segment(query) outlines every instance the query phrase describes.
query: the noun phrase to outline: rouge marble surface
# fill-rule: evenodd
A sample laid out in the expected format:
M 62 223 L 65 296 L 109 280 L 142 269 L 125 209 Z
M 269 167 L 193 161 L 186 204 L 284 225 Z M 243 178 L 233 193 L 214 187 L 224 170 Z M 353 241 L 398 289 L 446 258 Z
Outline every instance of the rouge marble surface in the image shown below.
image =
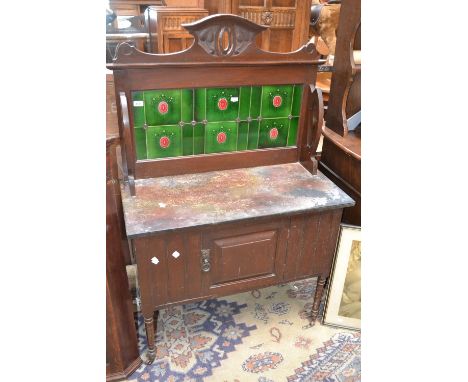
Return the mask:
M 192 174 L 135 180 L 136 196 L 131 196 L 127 187 L 122 184 L 122 194 L 127 234 L 129 238 L 185 228 L 208 226 L 213 224 L 231 222 L 239 220 L 269 216 L 290 215 L 309 211 L 314 212 L 338 207 L 342 208 L 354 205 L 354 201 L 320 172 L 316 175 L 311 175 L 299 162 L 286 164 Z

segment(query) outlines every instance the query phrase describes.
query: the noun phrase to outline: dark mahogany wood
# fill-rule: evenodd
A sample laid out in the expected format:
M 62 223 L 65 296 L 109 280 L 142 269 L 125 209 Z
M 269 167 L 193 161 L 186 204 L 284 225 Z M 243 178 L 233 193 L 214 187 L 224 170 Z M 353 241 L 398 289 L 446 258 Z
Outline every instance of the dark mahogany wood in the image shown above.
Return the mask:
M 108 381 L 113 381 L 125 379 L 129 375 L 141 364 L 137 344 L 137 339 L 131 298 L 125 266 L 124 254 L 122 248 L 120 218 L 122 217 L 116 205 L 120 204 L 118 180 L 115 174 L 115 149 L 118 142 L 118 137 L 108 138 L 106 143 L 107 161 L 106 210 L 106 320 L 107 324 L 106 343 L 106 371 Z
M 114 84 L 113 75 L 111 71 L 106 70 L 106 130 L 106 137 L 119 137 L 119 129 L 117 111 L 117 105 L 115 97 L 115 88 Z
M 120 153 L 119 124 L 118 126 L 117 106 L 115 96 L 113 77 L 112 73 L 106 73 L 106 136 L 108 141 L 111 146 L 108 146 L 107 159 L 108 179 L 113 179 L 114 184 L 113 193 L 113 201 L 114 205 L 113 210 L 116 211 L 122 247 L 122 251 L 126 265 L 132 264 L 128 242 L 126 234 L 121 201 L 120 189 L 118 186 L 118 182 L 122 179 L 122 175 L 118 168 L 118 153 Z
M 294 50 L 303 45 L 308 39 L 309 20 L 311 0 L 265 0 L 261 1 L 241 0 L 231 0 L 227 11 L 244 17 L 258 24 L 270 27 L 262 33 L 257 40 L 260 47 L 264 50 L 279 52 L 289 52 Z
M 152 53 L 171 53 L 187 49 L 193 43 L 193 36 L 182 27 L 182 24 L 193 22 L 202 18 L 208 16 L 208 10 L 200 8 L 188 7 L 183 7 L 151 6 L 146 9 L 145 14 L 149 30 L 150 38 L 150 46 L 148 51 Z
M 194 36 L 194 44 L 186 51 L 170 54 L 151 54 L 139 51 L 130 43 L 123 43 L 118 46 L 114 62 L 106 66 L 113 70 L 120 115 L 120 133 L 123 138 L 124 161 L 127 165 L 125 176 L 129 181 L 133 192 L 133 180 L 140 178 L 228 169 L 250 166 L 251 167 L 277 163 L 283 163 L 297 161 L 301 155 L 301 162 L 310 162 L 314 160 L 316 146 L 308 145 L 306 140 L 301 140 L 305 146 L 296 148 L 294 154 L 291 148 L 281 148 L 272 153 L 263 154 L 260 150 L 253 152 L 238 152 L 198 156 L 194 158 L 178 158 L 169 160 L 137 161 L 132 139 L 133 133 L 133 115 L 129 101 L 131 89 L 144 90 L 189 87 L 232 86 L 278 84 L 305 84 L 302 104 L 311 105 L 317 68 L 321 61 L 313 43 L 309 43 L 293 53 L 285 54 L 261 51 L 255 44 L 255 37 L 266 28 L 235 15 L 213 15 L 191 24 L 182 25 Z M 299 136 L 306 134 L 305 129 L 313 128 L 307 119 L 311 115 L 309 110 L 304 107 L 299 122 Z M 231 44 L 225 51 L 219 47 L 225 33 L 230 35 Z M 321 106 L 316 103 L 315 114 L 319 111 Z M 230 76 L 225 76 L 228 69 Z
M 266 28 L 234 15 L 216 15 L 183 26 L 194 36 L 194 44 L 186 51 L 165 55 L 140 52 L 133 45 L 124 43 L 118 47 L 115 60 L 108 67 L 113 70 L 119 110 L 119 130 L 124 144 L 123 155 L 125 179 L 121 187 L 127 235 L 131 239 L 137 263 L 142 312 L 147 330 L 148 350 L 144 360 L 150 364 L 155 358 L 154 310 L 170 306 L 249 290 L 314 276 L 320 277 L 316 295 L 319 300 L 324 281 L 329 275 L 343 209 L 355 204 L 351 199 L 318 171 L 315 158 L 323 116 L 323 99 L 320 91 L 314 87 L 317 67 L 321 62 L 314 45 L 309 43 L 289 55 L 262 51 L 254 44 L 258 34 Z M 220 87 L 275 84 L 303 84 L 303 90 L 296 146 L 140 161 L 136 161 L 131 100 L 131 91 L 139 90 L 177 88 Z M 311 316 L 316 317 L 314 309 Z
M 356 201 L 354 208 L 346 209 L 343 215 L 343 223 L 361 226 L 361 141 L 360 126 L 356 129 L 349 132 L 348 119 L 361 110 L 360 88 L 361 76 L 360 53 L 355 49 L 360 49 L 360 0 L 349 0 L 342 3 L 341 7 L 332 79 L 325 125 L 322 130 L 324 136 L 319 169 Z
M 318 316 L 319 310 L 324 288 L 324 286 L 327 280 L 327 277 L 319 276 L 317 280 L 316 289 L 314 297 L 314 302 L 312 307 L 311 316 L 310 318 L 311 322 L 315 322 Z
M 355 44 L 355 37 L 360 38 L 361 8 L 361 0 L 348 0 L 342 3 L 340 11 L 340 17 L 338 27 L 332 80 L 331 81 L 326 122 L 327 127 L 342 136 L 346 135 L 348 131 L 348 124 L 347 119 L 360 110 L 360 78 L 361 64 L 355 62 L 353 51 L 355 46 L 360 46 L 360 42 Z
M 183 230 L 173 234 L 161 234 L 134 239 L 142 304 L 142 313 L 147 324 L 149 350 L 154 348 L 154 330 L 153 311 L 164 307 L 233 294 L 295 280 L 318 276 L 325 280 L 329 277 L 342 211 L 338 209 L 293 217 L 270 219 L 264 221 L 233 223 L 218 225 L 213 228 L 203 228 Z M 316 298 L 320 301 L 324 285 L 320 282 L 317 288 Z M 317 316 L 318 308 L 310 314 L 312 326 Z M 151 350 L 145 357 L 145 362 L 151 362 L 154 355 Z M 203 261 L 204 252 L 208 254 L 207 261 Z M 300 227 L 296 224 L 299 219 Z
M 356 201 L 355 207 L 345 209 L 343 216 L 343 222 L 349 224 L 361 226 L 361 148 L 360 127 L 343 137 L 324 126 L 323 131 L 324 137 L 319 167 L 322 172 Z

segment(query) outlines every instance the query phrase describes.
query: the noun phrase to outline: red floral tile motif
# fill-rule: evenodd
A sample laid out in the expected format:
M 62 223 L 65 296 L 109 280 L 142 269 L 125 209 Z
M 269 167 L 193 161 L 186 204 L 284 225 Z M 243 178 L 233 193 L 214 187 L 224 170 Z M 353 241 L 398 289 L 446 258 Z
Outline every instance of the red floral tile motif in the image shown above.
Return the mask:
M 282 104 L 282 97 L 279 95 L 277 95 L 273 97 L 273 101 L 272 102 L 274 107 L 277 108 L 281 106 Z
M 226 142 L 227 136 L 225 132 L 220 132 L 219 134 L 218 132 L 216 139 L 219 144 L 225 143 Z
M 218 100 L 218 106 L 219 110 L 226 110 L 228 106 L 228 102 L 226 98 L 223 97 Z
M 170 145 L 170 139 L 166 136 L 164 136 L 160 138 L 159 143 L 161 148 L 168 148 Z
M 273 128 L 269 131 L 269 135 L 270 139 L 274 140 L 278 137 L 279 133 L 277 128 Z
M 169 106 L 167 102 L 165 101 L 160 101 L 158 105 L 158 112 L 161 114 L 166 114 L 168 112 Z

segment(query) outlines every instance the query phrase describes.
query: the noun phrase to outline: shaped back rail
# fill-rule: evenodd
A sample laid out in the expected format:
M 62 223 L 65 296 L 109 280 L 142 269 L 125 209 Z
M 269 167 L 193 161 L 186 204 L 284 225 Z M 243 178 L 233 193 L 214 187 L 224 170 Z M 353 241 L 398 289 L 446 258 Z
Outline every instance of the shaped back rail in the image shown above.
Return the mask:
M 361 110 L 361 74 L 360 51 L 361 45 L 360 41 L 361 17 L 361 0 L 346 0 L 341 6 L 339 22 L 337 32 L 336 47 L 333 68 L 333 74 L 330 87 L 330 93 L 327 110 L 326 123 L 327 127 L 343 137 L 347 136 L 351 125 L 347 123 Z M 359 56 L 359 60 L 356 60 L 357 56 Z M 356 54 L 358 50 L 359 55 Z
M 267 28 L 235 15 L 220 14 L 209 16 L 196 22 L 182 25 L 194 36 L 194 44 L 184 51 L 168 54 L 151 54 L 137 50 L 130 41 L 118 45 L 114 61 L 106 66 L 113 71 L 118 111 L 124 175 L 133 196 L 135 179 L 287 163 L 299 161 L 314 174 L 318 168 L 314 157 L 320 136 L 323 113 L 323 104 L 320 91 L 314 87 L 318 65 L 322 63 L 313 43 L 309 43 L 292 53 L 276 53 L 263 51 L 255 46 L 255 36 Z

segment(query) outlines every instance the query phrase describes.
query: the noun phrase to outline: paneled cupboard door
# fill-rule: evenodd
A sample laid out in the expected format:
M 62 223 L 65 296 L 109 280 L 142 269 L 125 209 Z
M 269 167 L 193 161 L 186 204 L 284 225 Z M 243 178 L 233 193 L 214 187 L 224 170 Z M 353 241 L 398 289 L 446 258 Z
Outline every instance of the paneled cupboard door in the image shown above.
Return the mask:
M 203 275 L 203 284 L 204 294 L 230 294 L 263 286 L 281 282 L 287 245 L 289 219 L 281 219 L 267 223 L 259 223 L 221 229 L 203 234 L 200 263 Z

